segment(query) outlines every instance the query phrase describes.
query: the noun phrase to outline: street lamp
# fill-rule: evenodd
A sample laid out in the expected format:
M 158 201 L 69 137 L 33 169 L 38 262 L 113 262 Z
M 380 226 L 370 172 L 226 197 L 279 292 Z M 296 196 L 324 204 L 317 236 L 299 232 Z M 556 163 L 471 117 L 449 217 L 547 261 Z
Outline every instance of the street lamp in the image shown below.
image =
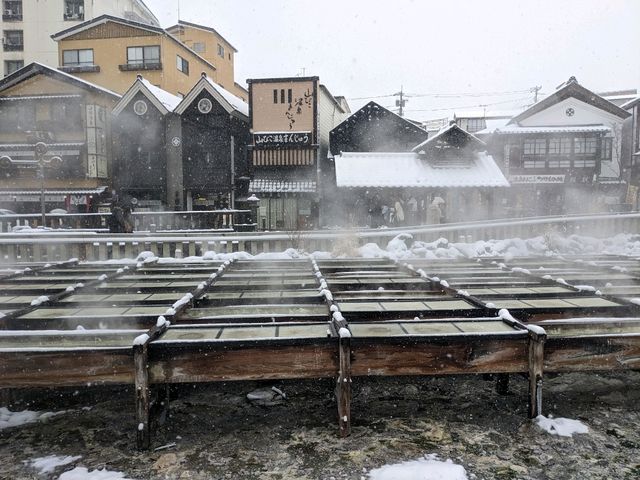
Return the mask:
M 43 228 L 46 227 L 45 204 L 45 179 L 44 170 L 45 166 L 53 163 L 60 164 L 62 163 L 62 159 L 57 156 L 46 158 L 44 157 L 48 151 L 48 146 L 43 142 L 37 142 L 34 148 L 35 159 L 39 169 L 38 172 L 38 176 L 40 179 L 40 184 L 41 190 L 40 194 L 41 212 L 41 223 Z

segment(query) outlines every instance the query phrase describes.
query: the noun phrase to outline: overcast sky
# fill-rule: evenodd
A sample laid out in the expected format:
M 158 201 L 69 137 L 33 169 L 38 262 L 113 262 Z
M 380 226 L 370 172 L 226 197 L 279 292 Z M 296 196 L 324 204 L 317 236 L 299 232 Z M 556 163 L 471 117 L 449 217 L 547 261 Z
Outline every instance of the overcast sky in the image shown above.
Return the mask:
M 583 86 L 595 91 L 640 88 L 640 0 L 441 0 L 437 1 L 403 0 L 179 0 L 180 19 L 213 27 L 238 49 L 235 59 L 236 79 L 242 85 L 247 78 L 317 75 L 333 94 L 347 96 L 353 111 L 368 101 L 367 96 L 386 107 L 394 107 L 395 97 L 381 97 L 403 90 L 408 94 L 405 116 L 420 120 L 442 117 L 452 112 L 438 109 L 449 107 L 468 110 L 479 105 L 487 105 L 486 110 L 506 110 L 532 103 L 533 95 L 527 91 L 535 86 L 542 86 L 541 92 L 548 94 L 573 74 Z M 165 28 L 178 19 L 178 0 L 145 0 Z M 453 94 L 444 98 L 436 94 Z

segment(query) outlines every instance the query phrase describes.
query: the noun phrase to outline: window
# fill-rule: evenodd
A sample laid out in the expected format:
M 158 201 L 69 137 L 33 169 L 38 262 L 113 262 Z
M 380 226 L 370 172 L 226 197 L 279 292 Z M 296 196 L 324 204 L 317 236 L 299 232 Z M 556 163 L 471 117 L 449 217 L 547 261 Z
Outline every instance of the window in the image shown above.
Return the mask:
M 476 132 L 485 128 L 485 119 L 483 118 L 472 118 L 467 120 L 467 131 L 471 133 L 472 133 Z
M 224 53 L 225 55 L 224 48 L 222 45 L 218 44 L 217 47 L 217 54 L 222 58 L 224 58 Z
M 276 104 L 278 103 L 278 91 L 279 90 L 275 89 L 273 91 L 273 103 Z
M 596 160 L 594 159 L 582 158 L 578 158 L 574 159 L 574 168 L 594 168 L 596 165 Z
M 571 138 L 553 138 L 549 140 L 549 155 L 571 155 Z
M 179 55 L 177 55 L 176 59 L 176 63 L 177 69 L 187 75 L 189 74 L 189 62 L 183 58 Z
M 63 16 L 64 20 L 84 20 L 84 0 L 64 0 L 64 12 Z
M 22 21 L 22 0 L 5 0 L 3 3 L 3 15 L 2 17 L 3 21 Z
M 82 66 L 93 65 L 94 60 L 93 55 L 93 49 L 84 49 L 80 50 L 63 50 L 63 66 Z
M 602 160 L 608 161 L 612 160 L 612 145 L 613 139 L 611 138 L 603 138 L 602 141 Z
M 24 47 L 23 38 L 23 30 L 4 30 L 4 51 L 23 51 Z
M 140 65 L 144 66 L 149 65 L 156 65 L 160 64 L 160 46 L 147 46 L 143 47 L 127 47 L 127 63 L 130 65 Z
M 285 102 L 285 91 L 286 90 L 282 89 L 280 91 L 280 103 L 284 104 Z
M 205 43 L 201 42 L 194 42 L 193 45 L 193 50 L 198 53 L 202 53 L 205 52 Z
M 597 142 L 595 137 L 575 137 L 574 140 L 574 151 L 575 155 L 594 155 L 596 152 L 596 146 Z
M 12 60 L 8 61 L 5 61 L 4 69 L 5 73 L 5 76 L 13 73 L 18 70 L 24 66 L 24 61 L 22 60 Z
M 287 94 L 287 102 L 290 104 L 292 104 L 292 89 L 288 89 Z
M 546 139 L 526 139 L 524 142 L 523 155 L 546 155 Z
M 524 163 L 524 167 L 525 169 L 530 168 L 545 168 L 546 164 L 546 162 L 544 158 L 540 158 L 528 159 L 525 158 Z

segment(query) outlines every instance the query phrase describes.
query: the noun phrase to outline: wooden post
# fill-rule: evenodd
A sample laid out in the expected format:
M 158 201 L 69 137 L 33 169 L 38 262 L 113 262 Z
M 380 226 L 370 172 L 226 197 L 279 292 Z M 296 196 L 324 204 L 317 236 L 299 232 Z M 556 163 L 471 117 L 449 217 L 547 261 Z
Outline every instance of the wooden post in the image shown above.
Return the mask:
M 509 374 L 496 374 L 496 392 L 501 395 L 507 395 L 509 392 L 509 381 L 510 379 Z
M 529 418 L 534 418 L 542 414 L 542 388 L 544 361 L 544 344 L 546 337 L 546 333 L 537 333 L 530 330 L 529 335 L 528 361 L 529 365 Z
M 351 397 L 351 358 L 350 337 L 339 337 L 339 374 L 337 379 L 336 392 L 336 396 L 338 408 L 340 436 L 345 437 L 351 434 L 350 425 L 350 421 L 351 415 L 350 411 Z
M 149 381 L 147 364 L 148 362 L 148 347 L 146 343 L 144 344 L 135 344 L 133 347 L 134 354 L 135 376 L 136 414 L 137 429 L 136 432 L 136 442 L 138 450 L 145 450 L 149 448 L 150 444 L 150 400 Z

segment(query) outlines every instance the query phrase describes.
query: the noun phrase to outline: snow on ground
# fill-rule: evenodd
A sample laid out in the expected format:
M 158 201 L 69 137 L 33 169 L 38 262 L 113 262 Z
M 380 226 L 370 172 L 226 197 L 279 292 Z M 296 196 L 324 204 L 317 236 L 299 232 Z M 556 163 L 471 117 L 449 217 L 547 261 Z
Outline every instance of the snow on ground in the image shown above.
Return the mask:
M 36 458 L 25 462 L 32 468 L 38 471 L 40 475 L 53 472 L 58 466 L 64 466 L 79 460 L 83 456 L 62 456 L 50 455 L 44 457 Z
M 8 428 L 41 421 L 45 421 L 54 416 L 66 413 L 66 411 L 52 412 L 42 412 L 25 410 L 20 412 L 12 412 L 5 407 L 0 407 L 0 430 Z
M 439 460 L 436 454 L 430 454 L 421 459 L 401 463 L 392 465 L 386 465 L 377 469 L 372 470 L 369 474 L 369 480 L 468 480 L 467 473 L 463 467 L 454 463 L 448 459 L 444 461 Z
M 131 480 L 126 478 L 124 473 L 115 471 L 111 471 L 104 469 L 89 470 L 84 467 L 77 467 L 72 470 L 65 472 L 58 477 L 58 480 Z
M 589 432 L 589 428 L 580 421 L 566 418 L 557 418 L 547 417 L 540 415 L 534 419 L 536 424 L 543 430 L 553 435 L 568 437 L 570 437 L 574 434 L 585 434 Z

